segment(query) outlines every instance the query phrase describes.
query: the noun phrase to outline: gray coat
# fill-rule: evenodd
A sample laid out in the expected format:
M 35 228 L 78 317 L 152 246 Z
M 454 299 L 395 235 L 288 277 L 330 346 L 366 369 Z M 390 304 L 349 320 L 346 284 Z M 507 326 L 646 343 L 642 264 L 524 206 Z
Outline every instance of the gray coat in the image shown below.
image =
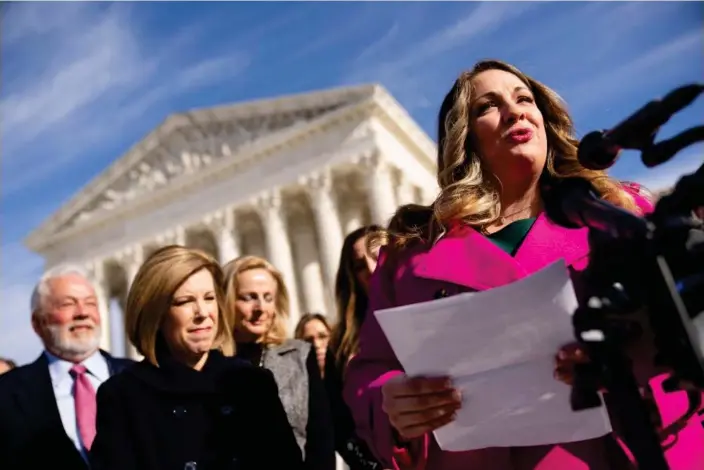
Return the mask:
M 309 414 L 309 374 L 306 362 L 311 349 L 310 344 L 299 340 L 291 339 L 280 345 L 266 348 L 263 358 L 263 366 L 272 372 L 277 383 L 281 400 L 304 458 Z

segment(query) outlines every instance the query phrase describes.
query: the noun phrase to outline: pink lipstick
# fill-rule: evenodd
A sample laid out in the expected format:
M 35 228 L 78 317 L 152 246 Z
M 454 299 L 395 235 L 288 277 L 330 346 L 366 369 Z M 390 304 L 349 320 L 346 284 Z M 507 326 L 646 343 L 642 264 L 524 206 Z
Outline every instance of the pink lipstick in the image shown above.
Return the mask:
M 525 143 L 531 140 L 533 136 L 533 130 L 525 128 L 527 129 L 516 129 L 511 131 L 506 135 L 506 139 L 514 143 L 518 144 Z

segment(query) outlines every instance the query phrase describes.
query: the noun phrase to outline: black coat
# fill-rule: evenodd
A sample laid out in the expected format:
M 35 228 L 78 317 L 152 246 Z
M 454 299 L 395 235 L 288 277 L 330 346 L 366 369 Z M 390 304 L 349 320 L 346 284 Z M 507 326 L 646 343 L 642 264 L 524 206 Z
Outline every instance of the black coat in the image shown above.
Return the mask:
M 270 372 L 252 366 L 246 362 L 211 351 L 207 363 L 200 372 L 188 368 L 168 358 L 159 357 L 159 368 L 144 360 L 104 383 L 98 393 L 97 434 L 90 453 L 92 470 L 254 470 L 276 468 L 298 470 L 301 465 L 301 455 L 278 396 L 277 386 Z
M 277 354 L 291 361 L 291 366 L 295 366 L 298 360 L 290 358 L 293 352 L 308 352 L 305 356 L 305 370 L 307 374 L 308 383 L 306 399 L 308 403 L 308 415 L 305 430 L 306 440 L 304 448 L 305 453 L 304 470 L 335 470 L 335 460 L 334 423 L 325 387 L 321 376 L 314 349 L 308 345 L 298 340 L 289 340 L 283 345 L 271 348 L 269 354 Z M 238 357 L 254 365 L 259 364 L 262 352 L 261 344 L 238 343 L 237 348 Z M 282 380 L 282 376 L 276 377 L 276 372 L 273 372 L 277 380 Z M 302 344 L 306 348 L 299 348 Z
M 0 469 L 19 469 L 28 470 L 54 468 L 77 470 L 87 470 L 88 466 L 64 430 L 56 402 L 46 357 L 43 353 L 37 360 L 30 364 L 16 368 L 0 376 Z M 111 375 L 119 372 L 134 361 L 115 358 L 105 352 L 101 351 L 106 360 Z

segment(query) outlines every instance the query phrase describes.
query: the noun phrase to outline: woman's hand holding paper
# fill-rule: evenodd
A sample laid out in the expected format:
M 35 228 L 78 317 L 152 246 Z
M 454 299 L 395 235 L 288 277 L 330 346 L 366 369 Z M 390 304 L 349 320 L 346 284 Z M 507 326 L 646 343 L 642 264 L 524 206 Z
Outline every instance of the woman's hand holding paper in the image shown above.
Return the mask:
M 391 379 L 382 386 L 382 392 L 383 398 L 382 407 L 389 417 L 391 425 L 397 432 L 401 439 L 408 440 L 419 437 L 453 421 L 462 404 L 460 392 L 454 388 L 450 379 L 446 377 L 408 377 L 404 374 Z

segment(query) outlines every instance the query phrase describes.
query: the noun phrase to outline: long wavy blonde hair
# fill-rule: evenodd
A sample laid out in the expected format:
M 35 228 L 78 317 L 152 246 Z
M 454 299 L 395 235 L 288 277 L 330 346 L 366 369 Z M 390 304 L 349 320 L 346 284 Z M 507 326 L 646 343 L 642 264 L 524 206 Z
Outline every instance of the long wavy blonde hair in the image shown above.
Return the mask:
M 463 72 L 457 79 L 441 105 L 438 118 L 437 180 L 441 191 L 431 206 L 413 204 L 400 207 L 391 219 L 387 230 L 375 234 L 374 238 L 384 244 L 389 243 L 392 251 L 399 249 L 412 242 L 430 242 L 447 229 L 450 222 L 461 221 L 480 230 L 490 225 L 499 218 L 501 211 L 499 185 L 483 165 L 471 141 L 470 112 L 474 77 L 487 70 L 500 70 L 513 74 L 526 84 L 534 95 L 536 104 L 543 116 L 548 144 L 548 151 L 544 176 L 555 178 L 580 177 L 589 181 L 602 198 L 625 209 L 637 212 L 638 208 L 633 198 L 625 191 L 620 183 L 608 177 L 605 172 L 585 169 L 577 160 L 577 141 L 572 120 L 562 99 L 551 89 L 507 63 L 497 60 L 486 60 L 478 62 L 471 70 Z
M 273 278 L 277 286 L 275 302 L 276 311 L 272 326 L 265 336 L 257 341 L 264 345 L 281 345 L 287 338 L 287 322 L 289 315 L 289 295 L 282 275 L 270 262 L 263 258 L 249 255 L 241 257 L 231 261 L 223 267 L 223 275 L 224 307 L 228 322 L 233 328 L 233 336 L 239 322 L 236 305 L 239 282 L 239 275 L 244 272 L 256 269 L 262 269 L 268 272 Z

